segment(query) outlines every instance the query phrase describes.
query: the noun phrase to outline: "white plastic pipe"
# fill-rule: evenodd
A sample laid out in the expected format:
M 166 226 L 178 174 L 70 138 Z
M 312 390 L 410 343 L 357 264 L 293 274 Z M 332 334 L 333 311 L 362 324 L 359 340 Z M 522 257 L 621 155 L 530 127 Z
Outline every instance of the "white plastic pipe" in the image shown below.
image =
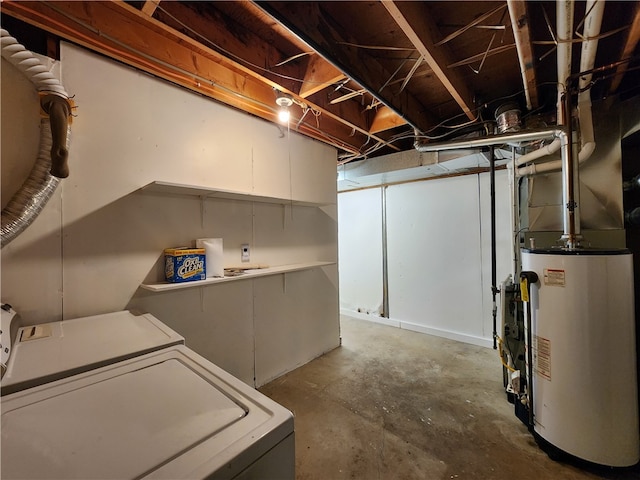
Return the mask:
M 568 87 L 566 84 L 567 80 L 571 73 L 572 55 L 572 45 L 571 41 L 573 36 L 574 6 L 573 0 L 557 0 L 556 7 L 557 38 L 558 42 L 557 53 L 557 90 L 558 94 L 557 105 L 558 125 L 565 125 L 567 120 L 563 116 L 563 109 L 561 103 L 562 96 Z M 571 111 L 566 113 L 570 115 Z
M 527 176 L 558 171 L 562 168 L 562 160 L 555 160 L 550 162 L 534 164 L 535 163 L 517 168 L 517 176 Z M 596 145 L 595 142 L 588 142 L 583 145 L 578 155 L 578 164 L 580 165 L 590 157 L 594 150 Z M 553 143 L 539 150 L 543 150 L 557 143 L 558 146 L 556 150 L 560 149 L 560 142 L 557 138 Z
M 516 166 L 519 167 L 526 164 L 543 157 L 551 155 L 555 153 L 559 150 L 561 145 L 559 139 L 556 138 L 553 142 L 529 153 L 525 154 L 518 158 L 516 162 Z M 518 169 L 518 173 L 519 172 L 524 169 Z
M 594 68 L 595 60 L 598 44 L 598 39 L 596 38 L 600 32 L 604 12 L 605 0 L 588 0 L 586 4 L 587 17 L 585 18 L 584 29 L 584 39 L 581 54 L 580 72 L 588 71 Z M 591 95 L 590 90 L 585 88 L 590 84 L 592 78 L 592 74 L 587 74 L 580 77 L 579 82 L 578 111 L 580 124 L 581 146 L 581 156 L 585 157 L 582 161 L 586 160 L 591 154 L 595 148 L 595 140 L 593 128 Z M 586 148 L 588 152 L 588 155 L 582 153 Z
M 557 49 L 557 121 L 558 125 L 564 125 L 563 110 L 561 103 L 561 98 L 567 87 L 565 84 L 571 73 L 572 47 L 571 41 L 572 37 L 574 14 L 574 5 L 573 0 L 561 0 L 556 2 L 557 28 L 557 38 L 558 42 Z M 559 151 L 561 146 L 559 139 L 555 139 L 551 144 L 524 155 L 519 158 L 516 163 L 517 167 L 527 164 L 545 156 L 551 155 Z M 561 160 L 550 162 L 549 166 L 539 168 L 532 165 L 517 170 L 518 176 L 530 175 L 550 171 L 559 170 L 561 167 Z
M 586 16 L 584 26 L 582 49 L 581 53 L 580 72 L 592 70 L 594 66 L 598 43 L 597 37 L 600 33 L 605 4 L 605 0 L 589 0 L 586 4 Z M 578 98 L 578 112 L 580 128 L 580 150 L 578 156 L 578 165 L 582 165 L 592 154 L 596 146 L 593 125 L 590 90 L 585 88 L 591 83 L 592 73 L 580 77 L 579 82 L 580 91 Z M 518 167 L 549 154 L 554 153 L 561 147 L 557 138 L 552 144 L 520 157 L 517 162 Z M 519 168 L 517 172 L 519 176 L 556 171 L 561 169 L 561 161 L 557 160 L 540 165 L 530 165 L 526 167 Z M 560 59 L 558 63 L 560 69 Z

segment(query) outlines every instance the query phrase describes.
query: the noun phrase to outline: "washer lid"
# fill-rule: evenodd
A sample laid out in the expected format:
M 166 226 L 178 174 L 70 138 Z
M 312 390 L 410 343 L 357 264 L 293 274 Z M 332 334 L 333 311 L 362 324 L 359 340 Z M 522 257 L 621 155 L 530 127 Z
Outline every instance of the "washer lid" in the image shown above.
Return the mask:
M 189 476 L 188 472 L 206 463 L 212 474 L 224 467 L 226 472 L 243 467 L 232 462 L 241 455 L 248 462 L 254 461 L 293 430 L 291 413 L 232 377 L 185 347 L 177 346 L 117 364 L 6 396 L 2 401 L 2 475 L 7 478 L 108 478 L 129 479 L 151 475 L 169 478 L 184 478 Z M 259 438 L 261 443 L 253 448 Z
M 184 344 L 184 338 L 150 314 L 134 315 L 128 311 L 110 313 L 20 328 L 2 383 L 2 395 L 38 385 L 92 369 L 176 344 Z

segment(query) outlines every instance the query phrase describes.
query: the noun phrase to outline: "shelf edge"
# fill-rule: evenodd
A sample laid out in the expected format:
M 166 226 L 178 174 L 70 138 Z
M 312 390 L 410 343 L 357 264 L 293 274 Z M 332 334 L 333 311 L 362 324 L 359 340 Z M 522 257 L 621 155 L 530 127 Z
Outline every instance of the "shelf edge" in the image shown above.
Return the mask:
M 298 271 L 308 270 L 325 266 L 336 265 L 338 262 L 330 262 L 317 261 L 313 262 L 277 266 L 263 269 L 250 270 L 241 275 L 229 277 L 213 277 L 202 280 L 178 283 L 170 283 L 166 282 L 160 283 L 140 284 L 140 288 L 156 293 L 199 287 L 204 287 L 226 282 L 237 281 L 275 275 Z
M 144 193 L 169 194 L 177 194 L 215 199 L 217 198 L 222 199 L 245 201 L 286 205 L 290 204 L 297 206 L 324 207 L 323 206 L 335 205 L 335 203 L 325 202 L 316 202 L 287 199 L 285 198 L 251 194 L 221 189 L 211 188 L 201 186 L 180 184 L 160 181 L 154 181 L 139 188 L 138 191 Z

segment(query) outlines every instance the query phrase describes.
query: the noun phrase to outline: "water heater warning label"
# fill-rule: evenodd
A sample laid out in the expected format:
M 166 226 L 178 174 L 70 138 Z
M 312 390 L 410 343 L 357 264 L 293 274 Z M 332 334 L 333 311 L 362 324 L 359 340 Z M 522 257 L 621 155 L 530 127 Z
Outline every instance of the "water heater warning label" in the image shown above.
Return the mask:
M 551 286 L 565 286 L 565 270 L 557 269 L 544 269 L 544 284 Z
M 535 373 L 551 381 L 550 356 L 550 340 L 534 335 L 533 338 L 533 361 Z

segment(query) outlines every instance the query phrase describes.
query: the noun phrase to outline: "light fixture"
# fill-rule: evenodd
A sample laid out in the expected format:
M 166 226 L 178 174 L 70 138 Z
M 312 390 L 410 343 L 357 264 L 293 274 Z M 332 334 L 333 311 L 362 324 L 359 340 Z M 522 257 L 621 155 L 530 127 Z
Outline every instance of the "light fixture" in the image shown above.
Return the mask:
M 278 112 L 278 119 L 283 123 L 288 123 L 290 117 L 290 113 L 288 108 L 286 107 L 282 107 Z
M 288 123 L 290 115 L 289 111 L 289 107 L 294 104 L 292 97 L 277 90 L 276 95 L 276 103 L 280 108 L 278 114 L 279 120 L 283 123 Z

